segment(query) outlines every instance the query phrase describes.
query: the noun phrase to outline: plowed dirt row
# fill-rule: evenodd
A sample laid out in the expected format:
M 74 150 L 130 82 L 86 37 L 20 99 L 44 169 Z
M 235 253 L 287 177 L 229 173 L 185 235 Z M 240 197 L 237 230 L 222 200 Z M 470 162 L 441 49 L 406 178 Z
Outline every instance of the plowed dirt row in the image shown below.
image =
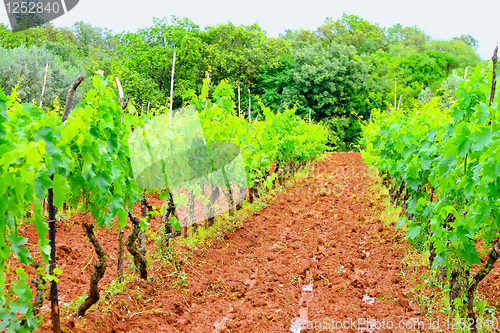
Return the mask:
M 165 260 L 152 256 L 148 281 L 140 280 L 137 274 L 127 284 L 126 288 L 116 295 L 104 295 L 100 302 L 88 311 L 85 318 L 74 318 L 72 314 L 75 310 L 64 306 L 86 292 L 95 257 L 80 225 L 84 216 L 78 215 L 58 226 L 58 263 L 64 271 L 59 286 L 63 315 L 62 322 L 66 332 L 337 332 L 410 332 L 413 323 L 425 320 L 411 299 L 406 298 L 410 287 L 401 274 L 404 257 L 408 250 L 403 238 L 394 232 L 393 226 L 382 223 L 379 216 L 383 209 L 380 200 L 374 201 L 370 188 L 373 183 L 359 154 L 353 153 L 332 154 L 314 166 L 314 170 L 306 177 L 299 177 L 295 185 L 275 194 L 275 199 L 268 206 L 244 221 L 236 230 L 225 234 L 224 239 L 201 249 L 190 250 L 185 247 L 176 247 L 181 256 L 177 263 L 177 270 Z M 116 275 L 116 230 L 98 231 L 97 236 L 109 255 L 106 275 L 100 285 L 103 289 Z M 154 252 L 156 247 L 153 237 L 160 227 L 160 219 L 156 218 L 151 222 L 148 238 L 148 251 Z M 366 323 L 369 319 L 374 324 L 387 326 L 368 330 Z M 38 331 L 49 332 L 51 326 L 47 323 Z M 151 197 L 152 204 L 161 206 L 161 201 Z M 48 318 L 48 305 L 44 304 L 43 314 Z

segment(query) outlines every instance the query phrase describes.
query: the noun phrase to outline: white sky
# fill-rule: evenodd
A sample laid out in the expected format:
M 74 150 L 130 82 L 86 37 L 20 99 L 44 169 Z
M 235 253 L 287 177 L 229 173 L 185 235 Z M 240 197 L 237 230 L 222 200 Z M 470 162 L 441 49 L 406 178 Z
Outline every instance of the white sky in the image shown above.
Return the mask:
M 189 18 L 202 28 L 219 23 L 232 22 L 236 25 L 247 25 L 257 22 L 269 37 L 276 37 L 287 29 L 298 29 L 302 28 L 314 30 L 323 23 L 326 17 L 340 18 L 343 12 L 357 15 L 382 27 L 389 27 L 397 23 L 407 26 L 417 26 L 435 39 L 447 39 L 465 34 L 469 34 L 479 40 L 481 57 L 489 60 L 500 37 L 499 18 L 500 2 L 494 0 L 456 1 L 424 0 L 401 1 L 387 0 L 342 0 L 321 1 L 317 0 L 252 0 L 248 1 L 226 0 L 176 0 L 164 1 L 142 0 L 137 1 L 123 0 L 80 0 L 78 5 L 71 11 L 53 21 L 57 27 L 69 26 L 78 21 L 83 21 L 99 27 L 107 27 L 115 32 L 132 31 L 152 25 L 152 17 L 169 17 L 173 15 Z M 8 23 L 5 10 L 0 10 L 0 22 Z

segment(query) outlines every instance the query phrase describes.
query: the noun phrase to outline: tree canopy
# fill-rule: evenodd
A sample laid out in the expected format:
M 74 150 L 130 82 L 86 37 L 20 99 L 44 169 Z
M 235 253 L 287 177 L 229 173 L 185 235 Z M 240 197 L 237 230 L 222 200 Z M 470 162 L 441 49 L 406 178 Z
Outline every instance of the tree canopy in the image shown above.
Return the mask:
M 277 113 L 295 105 L 298 114 L 307 117 L 310 111 L 314 121 L 328 121 L 332 118 L 345 120 L 333 121 L 337 127 L 343 125 L 355 128 L 353 124 L 369 117 L 371 110 L 394 107 L 394 81 L 397 80 L 397 95 L 403 106 L 418 102 L 423 95 L 440 94 L 453 97 L 452 84 L 445 84 L 452 74 L 458 77 L 463 76 L 466 67 L 474 66 L 482 61 L 477 52 L 477 39 L 467 34 L 444 40 L 434 40 L 418 27 L 408 27 L 398 24 L 388 28 L 383 28 L 356 15 L 343 14 L 339 19 L 328 18 L 315 30 L 287 30 L 278 38 L 269 38 L 258 24 L 236 26 L 229 22 L 201 28 L 186 17 L 155 18 L 152 26 L 132 32 L 116 34 L 106 28 L 94 27 L 84 22 L 78 22 L 69 28 L 56 28 L 50 23 L 36 28 L 15 32 L 0 24 L 1 83 L 8 94 L 17 82 L 33 82 L 29 89 L 21 84 L 18 96 L 23 101 L 37 100 L 43 78 L 43 62 L 50 58 L 54 66 L 47 83 L 48 91 L 60 97 L 72 75 L 85 74 L 98 70 L 119 76 L 126 93 L 139 108 L 152 107 L 169 104 L 173 54 L 176 53 L 173 106 L 179 107 L 190 98 L 192 90 L 199 92 L 208 72 L 212 80 L 208 90 L 213 90 L 217 83 L 226 80 L 235 90 L 238 85 L 242 93 L 241 108 L 246 109 L 249 104 L 247 89 L 249 89 L 253 116 L 262 111 L 259 101 Z M 13 57 L 22 55 L 25 63 L 16 62 Z M 355 145 L 356 137 L 347 138 Z M 88 83 L 79 88 L 84 92 Z M 51 101 L 57 99 L 49 94 Z

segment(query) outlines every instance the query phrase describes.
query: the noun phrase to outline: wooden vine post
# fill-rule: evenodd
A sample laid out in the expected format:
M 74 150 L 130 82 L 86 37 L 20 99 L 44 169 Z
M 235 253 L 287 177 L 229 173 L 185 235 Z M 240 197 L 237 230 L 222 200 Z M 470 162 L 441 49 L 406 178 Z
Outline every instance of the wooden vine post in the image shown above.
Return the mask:
M 173 98 L 174 80 L 175 69 L 176 57 L 176 51 L 174 51 L 173 56 L 172 70 L 171 77 L 170 96 L 170 116 L 172 119 L 173 103 Z
M 119 225 L 118 230 L 118 244 L 117 257 L 118 255 L 117 264 L 117 278 L 119 282 L 123 282 L 123 269 L 124 247 L 124 231 Z M 124 92 L 120 81 L 118 76 L 116 76 L 115 79 L 117 86 L 119 97 L 119 101 L 122 111 L 126 109 L 128 103 L 125 103 Z M 123 115 L 121 119 L 123 121 Z
M 47 207 L 48 205 L 49 221 L 48 220 L 49 228 L 49 244 L 51 248 L 50 257 L 49 274 L 54 276 L 54 271 L 56 267 L 56 224 L 55 226 L 56 218 L 56 209 L 53 203 L 53 187 L 48 190 Z M 58 297 L 57 282 L 54 280 L 52 280 L 50 290 L 51 312 L 51 319 L 53 332 L 57 333 L 61 333 L 60 320 L 60 314 L 58 301 Z M 53 181 L 54 177 L 52 174 L 51 178 Z
M 492 58 L 493 63 L 492 76 L 492 84 L 490 96 L 489 106 L 491 106 L 493 102 L 495 97 L 496 85 L 496 68 L 498 60 L 498 47 L 497 45 L 494 51 L 494 54 Z
M 73 101 L 75 91 L 84 79 L 84 76 L 80 75 L 70 86 L 67 97 L 63 115 L 62 120 L 63 124 L 66 121 L 70 113 L 71 109 L 71 105 Z
M 478 271 L 474 277 L 470 282 L 466 290 L 467 303 L 468 317 L 472 324 L 471 331 L 473 332 L 477 332 L 477 320 L 474 311 L 474 294 L 480 282 L 490 273 L 500 256 L 500 243 L 497 237 L 497 239 L 493 245 L 488 257 L 487 263 Z M 496 46 L 492 59 L 493 63 L 492 74 L 492 86 L 490 94 L 489 106 L 491 106 L 493 102 L 495 97 L 496 85 L 496 68 L 498 60 L 498 46 Z
M 258 114 L 254 121 L 253 126 L 253 128 L 256 124 L 259 116 Z
M 175 65 L 176 57 L 176 53 L 174 50 L 173 59 L 172 70 L 171 79 L 170 100 L 170 118 L 172 121 L 173 117 L 172 111 L 173 109 L 173 95 L 174 81 Z M 168 224 L 168 221 L 166 221 L 167 213 L 167 205 L 169 202 L 167 196 L 164 200 L 164 206 L 162 218 L 162 222 Z M 165 191 L 169 191 L 168 187 Z M 207 96 L 208 94 L 208 87 L 207 89 Z
M 47 203 L 49 216 L 49 242 L 51 249 L 50 257 L 49 274 L 53 276 L 56 265 L 56 208 L 53 204 L 53 196 L 54 198 L 53 188 L 49 188 L 48 191 Z M 60 311 L 58 301 L 58 296 L 57 283 L 54 279 L 51 283 L 50 291 L 51 311 L 51 320 L 53 332 L 57 333 L 61 333 L 60 318 Z M 62 119 L 63 124 L 67 119 L 71 109 L 71 105 L 74 97 L 74 93 L 85 77 L 80 75 L 70 86 Z M 53 181 L 54 177 L 52 174 L 51 178 Z
M 242 116 L 241 115 L 241 103 L 240 86 L 240 82 L 238 82 L 238 117 Z
M 397 77 L 395 77 L 395 85 L 394 100 L 394 109 L 396 109 L 397 105 Z
M 45 90 L 46 83 L 48 71 L 49 65 L 47 62 L 46 66 L 43 81 L 41 96 L 39 106 L 41 109 L 43 102 L 43 101 Z
M 205 109 L 208 109 L 208 103 L 209 87 L 209 83 L 210 77 L 208 72 L 207 75 L 207 82 L 206 97 L 206 105 Z
M 248 121 L 251 122 L 251 100 L 250 89 L 248 89 L 249 102 L 248 111 Z

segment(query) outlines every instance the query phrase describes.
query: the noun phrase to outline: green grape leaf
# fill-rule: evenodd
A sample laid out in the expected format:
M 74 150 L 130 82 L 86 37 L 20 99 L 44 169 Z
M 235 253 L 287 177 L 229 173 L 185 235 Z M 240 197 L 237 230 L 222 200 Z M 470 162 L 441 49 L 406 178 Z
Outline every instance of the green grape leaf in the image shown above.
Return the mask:
M 418 227 L 408 229 L 407 232 L 408 237 L 411 239 L 415 239 L 419 235 L 421 231 L 421 227 L 420 226 L 416 226 Z
M 42 200 L 46 197 L 47 191 L 48 189 L 52 187 L 52 181 L 49 176 L 45 173 L 41 173 L 35 178 L 34 182 L 35 194 L 38 199 Z
M 20 262 L 22 263 L 29 264 L 30 262 L 29 258 L 31 258 L 31 254 L 30 254 L 28 249 L 22 246 L 29 240 L 19 235 L 18 235 L 17 231 L 14 230 L 8 237 L 10 244 L 10 248 L 18 257 Z
M 492 141 L 493 136 L 490 127 L 478 127 L 478 130 L 473 132 L 471 136 L 471 140 L 475 143 L 472 146 L 473 151 L 478 151 L 483 149 L 484 147 L 489 145 Z
M 67 195 L 71 192 L 71 190 L 66 180 L 63 176 L 59 174 L 55 174 L 54 176 L 53 185 L 53 202 L 54 206 L 61 208 Z
M 127 223 L 127 212 L 126 210 L 122 210 L 117 213 L 118 219 L 118 226 L 121 228 L 125 228 Z
M 173 217 L 171 219 L 170 217 L 169 223 L 174 230 L 176 230 L 176 231 L 181 229 L 181 225 L 179 220 L 177 218 Z
M 460 252 L 463 258 L 467 264 L 475 264 L 480 265 L 481 263 L 480 256 L 476 249 L 473 245 L 469 243 L 465 243 L 463 247 Z

